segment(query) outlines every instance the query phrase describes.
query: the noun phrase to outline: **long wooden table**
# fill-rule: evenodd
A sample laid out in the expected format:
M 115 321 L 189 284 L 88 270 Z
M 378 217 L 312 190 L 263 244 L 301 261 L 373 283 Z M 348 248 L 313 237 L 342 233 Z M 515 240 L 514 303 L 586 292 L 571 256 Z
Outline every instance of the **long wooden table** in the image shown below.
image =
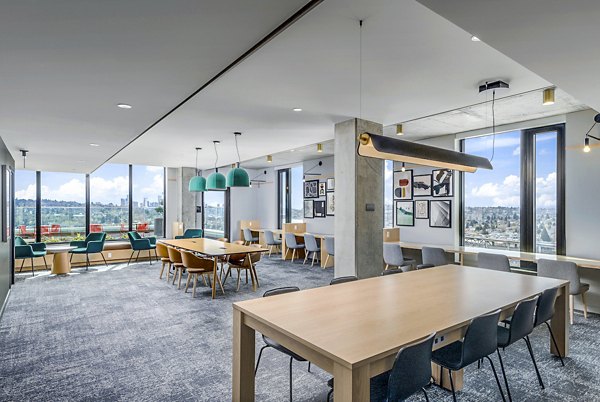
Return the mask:
M 262 248 L 252 247 L 203 238 L 193 238 L 195 239 L 161 240 L 160 242 L 166 245 L 204 255 L 212 258 L 214 262 L 213 267 L 212 296 L 213 300 L 216 296 L 217 270 L 219 257 L 229 256 L 235 254 L 245 254 L 246 258 L 250 259 L 250 254 L 260 252 L 268 251 L 268 249 Z
M 567 356 L 569 331 L 567 315 L 568 281 L 450 265 L 434 268 L 375 278 L 234 303 L 233 322 L 233 401 L 254 401 L 255 389 L 254 371 L 255 357 L 255 331 L 262 333 L 332 374 L 335 379 L 334 397 L 336 402 L 363 402 L 369 400 L 370 378 L 391 369 L 395 356 L 400 348 L 433 332 L 437 332 L 434 349 L 442 347 L 463 337 L 467 327 L 473 318 L 498 309 L 502 310 L 501 319 L 510 316 L 517 303 L 534 296 L 549 288 L 559 287 L 559 295 L 555 303 L 556 312 L 551 323 L 561 354 Z M 552 354 L 558 353 L 550 344 Z

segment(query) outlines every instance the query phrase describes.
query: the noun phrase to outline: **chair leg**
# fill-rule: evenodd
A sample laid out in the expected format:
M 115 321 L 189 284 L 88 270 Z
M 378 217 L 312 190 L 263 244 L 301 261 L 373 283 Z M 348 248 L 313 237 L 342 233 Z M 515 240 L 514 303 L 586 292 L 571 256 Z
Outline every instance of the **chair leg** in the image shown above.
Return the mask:
M 430 402 L 429 401 L 428 395 L 424 387 L 422 388 L 421 389 L 425 397 L 426 402 Z M 331 390 L 330 392 L 332 392 Z M 329 399 L 329 396 L 328 397 Z
M 127 264 L 128 265 L 130 264 L 131 260 L 132 259 L 135 252 L 136 251 L 132 251 L 132 252 Z M 168 279 L 168 274 L 167 277 Z
M 310 253 L 305 251 L 305 257 L 303 263 L 303 265 L 305 265 L 309 254 Z
M 179 290 L 181 285 L 182 275 L 183 271 L 183 267 L 180 267 L 179 272 L 179 276 L 178 285 L 177 289 Z
M 308 372 L 311 372 L 311 363 L 309 360 L 308 365 Z
M 290 399 L 289 397 L 290 402 L 294 401 L 293 400 L 292 395 L 292 373 L 293 359 L 291 356 L 290 361 L 289 380 L 289 391 Z
M 489 356 L 486 356 L 490 364 L 496 381 L 499 391 L 500 391 L 503 402 L 506 402 L 505 396 L 503 392 L 497 372 L 493 363 L 493 362 Z
M 148 250 L 149 255 L 150 265 L 152 265 L 152 261 L 151 250 Z
M 257 272 L 255 266 L 253 266 L 252 271 L 256 282 L 256 286 L 259 287 L 260 287 L 259 281 L 258 279 Z
M 574 296 L 570 294 L 569 298 L 570 324 L 573 325 L 574 323 Z
M 228 270 L 226 271 L 224 279 L 222 281 L 223 284 L 225 284 L 227 279 L 230 275 L 231 267 L 228 267 Z
M 312 260 L 311 263 L 311 267 L 315 266 L 314 265 L 315 260 L 316 256 L 316 252 L 313 252 Z
M 561 354 L 554 336 L 551 327 L 548 322 L 545 322 L 546 325 L 550 333 L 551 337 L 551 339 L 557 352 L 560 359 L 561 363 L 563 367 L 565 366 L 563 358 Z
M 509 401 L 512 402 L 512 398 L 507 378 L 502 359 L 499 349 L 496 349 L 497 353 L 501 367 L 501 369 L 503 376 L 506 388 Z
M 48 271 L 48 267 L 47 262 L 44 254 L 43 258 L 46 271 L 47 269 Z
M 187 293 L 189 286 L 190 281 L 191 279 L 191 275 L 188 275 L 188 277 L 186 281 L 186 285 L 184 291 L 184 293 Z
M 90 263 L 89 259 L 89 255 L 87 253 L 86 256 L 86 271 L 88 271 Z
M 293 249 L 292 257 L 291 261 L 293 264 L 294 260 L 295 254 L 296 253 L 296 249 Z
M 586 294 L 584 291 L 581 295 L 582 302 L 583 306 L 584 318 L 587 319 L 587 312 L 588 314 L 587 307 Z
M 449 368 L 448 370 L 449 376 L 451 388 L 453 399 L 454 402 L 457 402 L 457 398 L 456 397 L 454 385 L 453 381 L 452 372 Z
M 19 272 L 23 272 L 22 271 L 24 265 L 25 259 L 23 259 L 22 262 Z
M 72 259 L 74 255 L 75 254 L 71 253 L 70 260 L 71 263 L 72 261 Z
M 325 264 L 324 262 L 323 268 L 327 267 L 327 265 L 330 255 L 329 257 L 329 253 L 326 257 Z
M 269 245 L 269 252 L 268 256 L 271 257 L 271 254 L 273 249 L 273 245 Z
M 217 275 L 217 280 L 220 287 L 222 291 L 223 295 L 225 294 L 223 286 L 223 284 L 220 277 L 218 276 Z
M 531 343 L 528 336 L 527 335 L 524 339 L 527 345 L 536 373 L 538 380 L 539 383 L 542 389 L 545 389 L 545 387 L 536 362 L 531 344 Z
M 192 297 L 195 298 L 196 287 L 197 285 L 198 279 L 198 275 L 197 273 L 192 275 L 188 273 L 188 277 L 191 276 L 193 276 L 193 288 Z
M 104 261 L 106 266 L 108 266 L 107 262 L 102 252 L 100 253 Z
M 162 265 L 159 277 L 159 279 L 162 279 L 162 277 L 164 270 L 165 265 L 165 261 L 162 261 Z
M 35 276 L 34 271 L 34 260 L 35 259 L 31 258 L 31 263 L 32 277 Z
M 241 274 L 239 268 L 238 270 L 237 283 L 236 292 L 238 292 L 240 287 L 240 278 Z
M 256 365 L 255 370 L 254 376 L 255 375 L 256 377 L 257 369 L 258 369 L 262 354 L 264 349 L 265 349 L 270 346 L 266 345 L 260 349 L 260 350 Z

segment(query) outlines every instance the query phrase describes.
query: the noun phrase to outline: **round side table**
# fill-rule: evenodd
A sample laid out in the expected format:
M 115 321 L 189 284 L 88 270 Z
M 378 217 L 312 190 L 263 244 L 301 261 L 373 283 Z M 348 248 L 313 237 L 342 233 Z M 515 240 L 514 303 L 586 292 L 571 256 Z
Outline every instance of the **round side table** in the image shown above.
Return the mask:
M 46 250 L 48 254 L 53 254 L 53 261 L 51 270 L 51 274 L 61 275 L 65 275 L 71 273 L 71 266 L 69 256 L 69 252 L 77 247 L 65 245 L 63 246 L 58 245 L 56 246 L 48 246 Z

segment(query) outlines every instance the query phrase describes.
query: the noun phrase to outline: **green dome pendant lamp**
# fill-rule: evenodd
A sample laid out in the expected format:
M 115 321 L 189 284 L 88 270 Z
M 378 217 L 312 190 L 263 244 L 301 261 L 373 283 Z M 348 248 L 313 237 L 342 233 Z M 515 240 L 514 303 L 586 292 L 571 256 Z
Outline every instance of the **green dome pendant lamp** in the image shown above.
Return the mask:
M 227 175 L 227 187 L 250 187 L 250 183 L 249 176 L 246 170 L 240 167 L 240 157 L 237 139 L 241 134 L 241 132 L 234 132 L 235 144 L 238 157 L 238 161 L 236 167 L 230 170 Z
M 196 172 L 196 176 L 195 176 L 190 180 L 189 185 L 189 191 L 192 192 L 202 192 L 206 191 L 206 179 L 200 175 L 199 176 L 198 163 L 198 151 L 202 149 L 197 147 L 196 150 L 196 166 L 195 164 Z
M 213 141 L 215 152 L 216 157 L 215 162 L 215 172 L 211 173 L 207 178 L 206 187 L 207 191 L 224 191 L 227 189 L 226 184 L 226 178 L 223 174 L 219 173 L 217 165 L 218 161 L 218 157 L 217 144 L 220 144 L 220 141 Z

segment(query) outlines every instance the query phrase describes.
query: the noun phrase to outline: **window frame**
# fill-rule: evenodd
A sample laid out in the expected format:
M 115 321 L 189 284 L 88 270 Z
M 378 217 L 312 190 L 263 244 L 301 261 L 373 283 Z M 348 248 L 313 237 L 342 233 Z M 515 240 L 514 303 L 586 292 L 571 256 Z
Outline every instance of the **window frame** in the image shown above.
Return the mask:
M 285 216 L 286 223 L 291 221 L 292 214 L 291 189 L 291 168 L 277 169 L 277 215 L 278 229 L 282 229 L 283 225 L 282 218 L 282 182 L 284 181 L 282 177 L 285 172 Z
M 230 221 L 231 223 L 230 215 L 231 207 L 231 195 L 230 188 L 225 189 L 227 190 L 221 191 L 212 191 L 215 192 L 224 192 L 224 204 L 225 208 L 224 219 L 225 217 L 224 226 L 224 233 L 223 237 L 231 240 L 230 233 L 231 235 Z M 205 219 L 206 215 L 205 200 L 205 192 L 201 192 L 201 227 L 204 238 L 205 236 Z M 197 211 L 194 212 L 197 213 Z

